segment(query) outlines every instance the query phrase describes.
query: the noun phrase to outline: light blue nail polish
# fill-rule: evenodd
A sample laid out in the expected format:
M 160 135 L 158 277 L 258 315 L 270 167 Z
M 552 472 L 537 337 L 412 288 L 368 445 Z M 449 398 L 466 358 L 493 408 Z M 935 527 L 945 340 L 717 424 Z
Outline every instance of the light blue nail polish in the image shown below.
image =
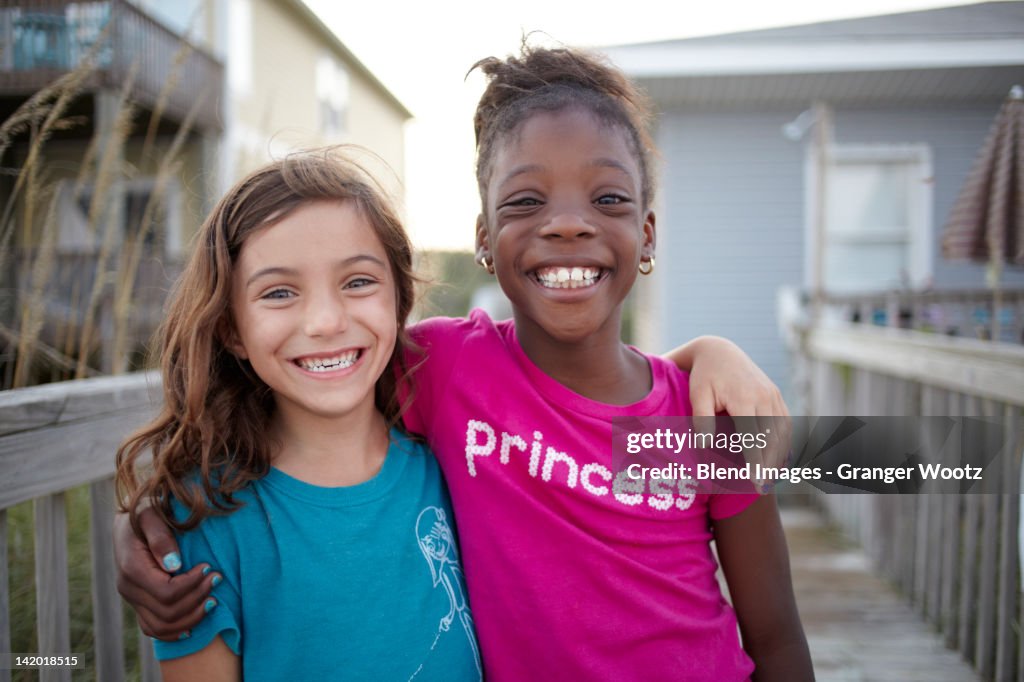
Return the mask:
M 209 574 L 212 569 L 213 568 L 209 566 L 205 566 L 202 570 L 202 575 L 206 576 L 205 575 Z
M 206 600 L 204 604 L 204 611 L 207 613 L 211 612 L 217 605 L 217 601 L 211 598 Z
M 222 576 L 216 574 L 212 580 L 212 586 L 215 587 L 219 585 L 222 581 Z
M 180 555 L 176 552 L 170 552 L 163 557 L 162 560 L 163 566 L 169 571 L 178 571 L 182 565 Z
M 184 640 L 189 638 L 191 634 L 187 631 L 185 631 L 180 634 L 178 638 L 180 642 L 180 640 Z

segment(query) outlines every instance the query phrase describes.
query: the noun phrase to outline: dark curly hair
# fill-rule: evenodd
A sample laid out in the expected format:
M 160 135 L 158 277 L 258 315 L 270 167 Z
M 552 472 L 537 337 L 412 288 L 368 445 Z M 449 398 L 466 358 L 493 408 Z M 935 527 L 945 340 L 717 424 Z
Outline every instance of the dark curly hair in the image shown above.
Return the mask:
M 478 61 L 469 71 L 480 69 L 487 78 L 487 87 L 478 103 L 474 117 L 477 154 L 476 174 L 482 203 L 486 201 L 485 194 L 497 141 L 503 136 L 514 132 L 524 121 L 537 112 L 556 112 L 572 108 L 582 108 L 592 113 L 602 124 L 620 127 L 625 133 L 640 168 L 643 209 L 649 207 L 654 195 L 653 163 L 654 147 L 647 129 L 651 116 L 649 103 L 624 73 L 602 56 L 579 49 L 530 47 L 524 39 L 520 54 L 502 59 L 490 57 Z

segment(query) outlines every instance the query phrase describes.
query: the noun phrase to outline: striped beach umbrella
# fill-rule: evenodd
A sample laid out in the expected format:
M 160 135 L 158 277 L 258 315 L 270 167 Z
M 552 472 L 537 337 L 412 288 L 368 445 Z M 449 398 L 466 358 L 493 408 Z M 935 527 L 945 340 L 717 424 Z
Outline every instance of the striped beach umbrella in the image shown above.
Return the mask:
M 1024 265 L 1024 89 L 1015 85 L 996 117 L 987 138 L 961 191 L 945 226 L 942 241 L 943 256 L 948 259 L 964 259 L 990 263 L 993 267 L 993 286 L 998 286 L 998 276 L 1003 264 Z

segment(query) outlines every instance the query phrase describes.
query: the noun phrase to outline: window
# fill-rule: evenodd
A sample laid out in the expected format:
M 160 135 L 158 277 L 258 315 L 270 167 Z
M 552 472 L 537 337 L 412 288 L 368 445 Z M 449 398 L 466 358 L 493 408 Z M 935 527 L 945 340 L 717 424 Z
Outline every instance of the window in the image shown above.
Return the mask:
M 26 70 L 42 68 L 49 68 L 62 70 L 70 68 L 68 44 L 68 25 L 63 13 L 43 12 L 24 12 L 13 21 L 14 53 L 14 69 L 19 70 Z
M 927 146 L 852 146 L 839 145 L 831 147 L 825 174 L 823 276 L 825 290 L 837 293 L 848 293 L 924 287 L 929 284 L 931 273 L 931 200 L 932 172 L 930 154 Z M 812 226 L 810 244 L 811 259 L 816 251 L 816 234 Z
M 0 68 L 19 70 L 45 69 L 66 70 L 74 68 L 90 52 L 102 33 L 109 19 L 110 7 L 108 2 L 81 2 L 36 9 L 11 8 L 0 10 L 0 43 L 4 48 L 0 54 Z M 108 39 L 95 55 L 100 65 L 107 66 L 111 63 L 113 50 Z
M 349 101 L 349 77 L 343 65 L 332 56 L 324 55 L 318 60 L 316 68 L 316 95 L 320 129 L 326 135 L 335 136 L 344 134 L 346 130 L 346 120 Z
M 89 210 L 94 188 L 87 186 L 75 196 L 73 182 L 65 181 L 60 184 L 58 198 L 60 225 L 58 248 L 61 253 L 97 253 L 104 238 L 100 229 L 97 234 L 90 233 L 88 221 Z M 143 237 L 143 254 L 160 258 L 166 256 L 176 257 L 181 255 L 183 250 L 179 204 L 179 191 L 177 183 L 172 181 L 166 190 L 161 202 L 151 210 L 152 223 Z M 138 180 L 125 183 L 122 210 L 121 223 L 125 228 L 120 241 L 125 245 L 133 243 L 139 235 L 144 214 L 153 197 L 154 185 L 153 180 Z

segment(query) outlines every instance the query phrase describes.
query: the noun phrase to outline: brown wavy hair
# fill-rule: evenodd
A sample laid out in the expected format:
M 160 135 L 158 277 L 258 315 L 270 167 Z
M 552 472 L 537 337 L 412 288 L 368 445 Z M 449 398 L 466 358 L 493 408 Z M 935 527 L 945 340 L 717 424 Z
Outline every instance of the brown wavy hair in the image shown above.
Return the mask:
M 230 307 L 232 272 L 243 244 L 252 233 L 275 224 L 300 207 L 314 201 L 352 201 L 382 242 L 396 286 L 398 334 L 389 367 L 376 383 L 375 402 L 391 426 L 398 423 L 403 407 L 399 399 L 399 385 L 411 379 L 405 351 L 414 347 L 404 327 L 413 306 L 417 279 L 413 271 L 412 246 L 393 204 L 379 184 L 351 157 L 357 148 L 333 147 L 293 154 L 254 171 L 228 191 L 202 225 L 186 265 L 169 300 L 167 314 L 159 332 L 164 401 L 158 418 L 128 438 L 118 450 L 116 478 L 120 510 L 129 512 L 134 530 L 139 531 L 137 513 L 140 503 L 147 500 L 168 525 L 183 531 L 193 528 L 206 516 L 230 512 L 238 506 L 232 495 L 269 471 L 273 444 L 267 427 L 274 408 L 273 393 L 244 360 L 237 359 L 224 345 L 233 324 Z M 179 523 L 171 511 L 172 496 L 191 512 L 187 519 Z M 152 467 L 139 461 L 152 451 Z M 411 386 L 402 389 L 411 399 Z
M 477 152 L 476 172 L 481 201 L 486 204 L 486 191 L 497 141 L 504 136 L 512 134 L 530 117 L 539 112 L 552 113 L 574 108 L 586 109 L 604 124 L 620 128 L 625 132 L 640 169 L 643 209 L 649 208 L 655 189 L 653 163 L 656 152 L 648 131 L 651 109 L 648 100 L 624 73 L 601 55 L 576 48 L 547 48 L 530 46 L 524 36 L 520 54 L 501 59 L 491 56 L 476 62 L 469 72 L 479 69 L 487 78 L 487 85 L 475 111 L 474 124 Z

